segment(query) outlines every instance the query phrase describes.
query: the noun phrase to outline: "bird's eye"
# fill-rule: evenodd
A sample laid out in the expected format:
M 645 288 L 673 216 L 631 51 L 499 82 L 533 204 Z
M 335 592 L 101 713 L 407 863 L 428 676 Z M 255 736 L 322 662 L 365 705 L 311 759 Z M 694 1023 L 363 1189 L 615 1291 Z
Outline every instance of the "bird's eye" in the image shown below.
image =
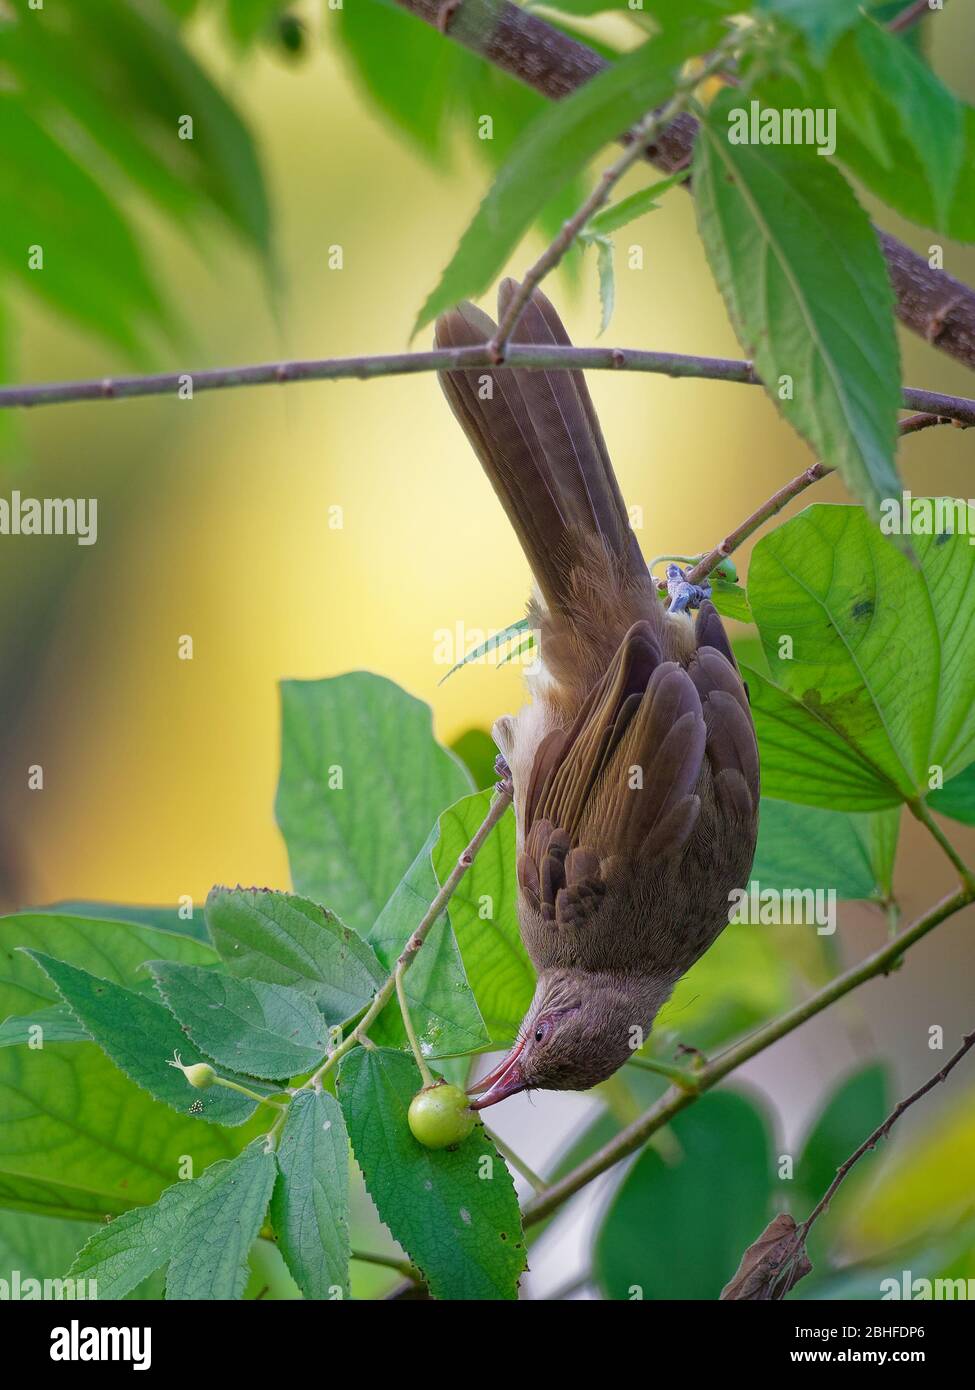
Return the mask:
M 541 1027 L 535 1031 L 534 1040 L 539 1043 L 543 1041 L 545 1034 L 543 1029 Z
M 539 1022 L 534 1033 L 534 1042 L 539 1043 L 544 1042 L 550 1034 L 552 1026 L 552 1020 L 549 1018 L 542 1018 Z

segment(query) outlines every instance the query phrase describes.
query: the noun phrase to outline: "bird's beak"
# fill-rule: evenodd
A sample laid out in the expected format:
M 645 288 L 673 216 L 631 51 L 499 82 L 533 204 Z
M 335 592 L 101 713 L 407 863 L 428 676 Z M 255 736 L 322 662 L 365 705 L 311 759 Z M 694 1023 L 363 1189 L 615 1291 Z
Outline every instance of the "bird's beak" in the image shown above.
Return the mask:
M 527 1088 L 519 1061 L 519 1057 L 525 1045 L 523 1038 L 493 1071 L 469 1088 L 468 1094 L 479 1096 L 470 1105 L 470 1110 L 479 1111 Z

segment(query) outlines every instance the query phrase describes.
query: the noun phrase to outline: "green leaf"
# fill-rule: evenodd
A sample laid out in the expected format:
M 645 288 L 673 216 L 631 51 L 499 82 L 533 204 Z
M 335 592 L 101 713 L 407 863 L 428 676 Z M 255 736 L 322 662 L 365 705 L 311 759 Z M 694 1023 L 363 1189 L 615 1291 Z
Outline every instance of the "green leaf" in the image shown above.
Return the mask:
M 233 975 L 296 988 L 309 995 L 331 1025 L 343 1022 L 362 1010 L 386 975 L 371 948 L 332 913 L 305 898 L 269 890 L 215 888 L 209 893 L 205 915 L 213 941 Z
M 442 685 L 452 674 L 466 665 L 485 656 L 498 649 L 517 635 L 529 631 L 529 618 L 523 618 L 511 624 L 500 632 L 494 634 L 481 643 L 472 648 L 460 661 L 456 662 L 440 680 L 437 685 Z
M 441 809 L 472 789 L 463 765 L 433 739 L 431 709 L 386 679 L 360 672 L 320 681 L 290 681 L 282 684 L 282 764 L 276 806 L 278 823 L 286 840 L 294 883 L 298 891 L 330 904 L 359 934 L 366 935 L 412 861 Z
M 50 1297 L 73 1297 L 74 1290 L 62 1282 L 61 1276 L 70 1266 L 75 1253 L 91 1234 L 91 1226 L 85 1222 L 44 1217 L 29 1212 L 0 1212 L 0 1278 L 10 1284 L 16 1270 L 20 1280 L 22 1298 L 31 1296 L 24 1287 L 27 1280 L 57 1281 L 49 1293 Z
M 32 948 L 125 986 L 151 988 L 151 980 L 142 968 L 147 960 L 159 958 L 204 966 L 218 961 L 211 947 L 183 936 L 143 926 L 74 915 L 57 910 L 19 912 L 0 919 L 0 1019 L 10 1014 L 26 1014 L 59 1001 L 57 992 L 16 947 Z
M 212 1123 L 234 1126 L 242 1123 L 253 1114 L 256 1102 L 219 1086 L 195 1092 L 178 1069 L 168 1064 L 178 1051 L 187 1063 L 211 1058 L 187 1055 L 185 1034 L 169 1010 L 154 998 L 134 992 L 33 950 L 27 953 L 46 974 L 93 1039 L 125 1074 L 155 1097 L 182 1114 L 193 1113 Z M 269 1090 L 249 1081 L 245 1082 L 255 1090 Z M 228 1079 L 245 1080 L 234 1075 Z
M 496 761 L 498 750 L 490 734 L 481 728 L 471 728 L 458 737 L 450 746 L 452 751 L 465 765 L 478 789 L 486 789 L 494 786 L 497 780 Z
M 191 1218 L 180 1231 L 169 1264 L 166 1283 L 166 1300 L 215 1300 L 240 1298 L 246 1283 L 248 1253 L 262 1226 L 276 1176 L 275 1157 L 259 1139 L 225 1166 L 192 1209 Z
M 864 815 L 853 815 L 838 811 L 762 798 L 758 842 L 751 877 L 765 888 L 833 889 L 840 899 L 887 899 L 890 894 L 890 875 L 900 815 L 899 809 Z
M 767 1218 L 771 1181 L 771 1142 L 768 1121 L 756 1104 L 734 1092 L 706 1093 L 695 1105 L 674 1117 L 667 1132 L 673 1139 L 659 1150 L 648 1147 L 630 1169 L 616 1193 L 597 1238 L 594 1267 L 606 1296 L 613 1299 L 676 1300 L 714 1300 L 736 1269 L 744 1249 L 759 1235 Z
M 191 906 L 187 916 L 184 909 L 138 904 L 119 904 L 101 900 L 63 900 L 56 903 L 34 908 L 32 912 L 91 918 L 114 922 L 128 922 L 160 929 L 169 933 L 188 936 L 209 945 L 203 914 Z
M 296 1095 L 290 1106 L 277 1150 L 278 1176 L 271 1202 L 271 1219 L 284 1259 L 306 1299 L 330 1299 L 349 1295 L 349 1145 L 342 1109 L 334 1097 L 323 1091 Z
M 422 1083 L 412 1059 L 392 1051 L 356 1049 L 345 1057 L 340 1066 L 338 1092 L 357 1160 L 381 1218 L 420 1270 L 435 1298 L 468 1300 L 515 1299 L 526 1260 L 518 1205 L 511 1176 L 480 1123 L 466 1140 L 455 1149 L 435 1151 L 424 1148 L 413 1137 L 406 1118 L 410 1101 Z
M 932 809 L 941 814 L 968 824 L 975 824 L 975 762 L 947 782 L 943 787 L 928 794 L 927 800 Z
M 826 59 L 839 37 L 858 22 L 863 0 L 758 0 L 757 8 L 785 21 L 804 35 L 810 52 L 816 62 L 820 64 Z
M 814 152 L 792 148 L 730 143 L 729 110 L 742 100 L 737 93 L 723 93 L 712 104 L 697 139 L 693 179 L 700 231 L 713 273 L 726 302 L 736 333 L 780 412 L 826 462 L 837 468 L 849 488 L 877 516 L 883 498 L 901 494 L 894 460 L 900 376 L 890 283 L 875 233 L 842 176 Z M 782 377 L 791 381 L 791 399 L 779 397 Z
M 190 1040 L 218 1065 L 270 1080 L 294 1076 L 315 1069 L 327 1051 L 326 1021 L 312 999 L 292 987 L 253 980 L 239 980 L 214 970 L 157 962 L 150 968 L 162 997 Z
M 886 1069 L 881 1064 L 871 1063 L 840 1082 L 811 1124 L 795 1169 L 798 1204 L 812 1206 L 823 1196 L 836 1174 L 837 1169 L 882 1122 L 890 1111 L 889 1080 Z
M 753 617 L 746 590 L 736 583 L 717 575 L 712 575 L 709 581 L 712 589 L 712 600 L 717 611 L 724 617 L 747 623 L 753 622 Z
M 865 16 L 854 30 L 838 45 L 812 93 L 812 102 L 822 101 L 837 110 L 837 157 L 874 193 L 905 216 L 961 240 L 975 240 L 975 110 L 952 94 L 911 47 Z
M 470 988 L 448 915 L 444 912 L 430 930 L 422 948 L 404 978 L 404 988 L 411 1017 L 423 1047 L 431 1058 L 469 1053 L 485 1047 L 489 1039 Z M 431 858 L 431 850 L 439 831 L 436 824 L 419 854 L 379 916 L 369 940 L 386 970 L 392 969 L 409 937 L 421 922 L 439 889 Z M 393 998 L 369 1032 L 376 1042 L 400 1046 L 408 1044 L 397 1000 Z
M 116 1299 L 124 1297 L 146 1278 L 168 1263 L 184 1230 L 192 1220 L 194 1208 L 218 1182 L 230 1163 L 223 1161 L 212 1165 L 198 1180 L 180 1181 L 165 1189 L 153 1205 L 137 1207 L 119 1216 L 95 1232 L 78 1252 L 70 1268 L 69 1277 L 97 1281 L 99 1299 Z
M 517 914 L 517 887 L 514 813 L 509 810 L 491 832 L 450 900 L 450 918 L 470 985 L 493 1044 L 505 1047 L 512 1041 L 532 999 L 535 986 L 535 973 L 520 936 Z M 489 811 L 493 794 L 490 790 L 463 799 L 443 813 L 439 822 L 440 835 L 433 848 L 433 867 L 442 886 Z
M 777 748 L 769 748 L 765 714 L 757 713 L 766 794 L 829 805 L 828 792 L 838 784 L 831 746 L 838 739 L 863 765 L 859 789 L 833 802 L 837 809 L 872 809 L 925 795 L 932 767 L 941 767 L 946 778 L 965 767 L 975 755 L 975 665 L 969 660 L 975 627 L 975 550 L 963 535 L 914 535 L 915 566 L 888 544 L 858 507 L 816 505 L 772 532 L 756 546 L 750 565 L 749 596 L 772 672 L 791 701 L 798 702 L 810 725 L 824 734 L 822 768 L 791 766 L 792 787 L 789 791 Z M 822 770 L 822 786 L 811 796 L 806 784 Z M 752 688 L 753 709 L 760 712 L 764 694 Z M 780 656 L 782 638 L 792 642 Z
M 544 204 L 570 179 L 577 175 L 600 149 L 673 93 L 680 64 L 695 51 L 703 51 L 721 31 L 717 23 L 710 27 L 676 27 L 651 40 L 543 111 L 522 134 L 464 235 L 441 280 L 420 311 L 414 332 L 465 297 L 477 298 L 487 290 Z
M 155 1199 L 190 1163 L 197 1172 L 215 1160 L 231 1156 L 249 1135 L 205 1124 L 160 1105 L 122 1074 L 94 1044 L 50 1044 L 39 1050 L 8 1048 L 0 1052 L 0 1188 L 0 1205 L 26 1211 L 94 1220 Z
M 673 187 L 685 181 L 688 177 L 687 169 L 680 171 L 601 209 L 590 220 L 584 232 L 591 236 L 608 235 L 652 211 L 657 210 L 660 198 Z
M 43 1045 L 54 1042 L 81 1042 L 90 1041 L 90 1036 L 66 1005 L 53 1005 L 27 1015 L 11 1015 L 0 1024 L 0 1047 L 24 1044 L 28 1042 Z
M 820 719 L 815 709 L 808 708 L 758 671 L 743 664 L 742 674 L 749 687 L 750 706 L 758 738 L 763 792 L 767 797 L 845 810 L 872 811 L 890 807 L 897 799 L 888 785 L 843 737 Z
M 599 335 L 605 332 L 612 318 L 615 302 L 615 285 L 612 241 L 601 237 L 596 240 L 598 278 L 601 309 L 601 317 Z

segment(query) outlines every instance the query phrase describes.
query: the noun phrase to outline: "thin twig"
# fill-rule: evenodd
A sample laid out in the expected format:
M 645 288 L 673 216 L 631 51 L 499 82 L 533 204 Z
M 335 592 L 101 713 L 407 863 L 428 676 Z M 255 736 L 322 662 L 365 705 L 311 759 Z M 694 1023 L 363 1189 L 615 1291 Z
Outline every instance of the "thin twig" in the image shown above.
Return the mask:
M 388 1003 L 397 987 L 397 979 L 401 978 L 421 948 L 429 931 L 445 909 L 457 886 L 472 864 L 482 845 L 511 803 L 512 791 L 510 780 L 504 779 L 498 786 L 498 790 L 483 821 L 428 908 L 417 928 L 413 931 L 388 976 L 377 992 L 362 1019 L 347 1037 L 304 1084 L 304 1089 L 321 1087 L 322 1078 L 356 1045 L 369 1045 L 368 1029 Z
M 557 267 L 584 227 L 606 202 L 613 189 L 634 164 L 643 159 L 658 137 L 687 107 L 697 86 L 708 77 L 718 72 L 728 59 L 736 35 L 732 35 L 719 45 L 698 70 L 684 75 L 678 80 L 674 94 L 664 106 L 646 116 L 632 131 L 630 141 L 620 156 L 602 175 L 591 192 L 578 209 L 564 224 L 536 262 L 527 271 L 504 312 L 489 346 L 495 361 L 499 363 L 504 359 L 506 347 L 534 291 L 548 274 Z
M 371 379 L 446 370 L 467 370 L 496 367 L 486 344 L 479 346 L 352 357 L 274 362 L 219 368 L 0 387 L 0 409 L 25 408 L 56 404 L 182 394 L 187 399 L 188 382 L 194 393 L 241 387 L 330 380 Z M 506 349 L 504 364 L 496 370 L 592 370 L 631 371 L 675 378 L 704 379 L 751 385 L 762 385 L 750 361 L 628 348 L 553 346 L 513 344 Z M 975 425 L 975 400 L 906 386 L 901 393 L 902 408 L 951 419 L 965 426 Z
M 719 1055 L 695 1073 L 699 1089 L 694 1093 L 675 1088 L 669 1089 L 652 1107 L 566 1176 L 551 1185 L 547 1193 L 529 1203 L 522 1216 L 526 1227 L 543 1220 L 583 1187 L 644 1144 L 649 1137 L 726 1076 L 864 982 L 890 971 L 905 951 L 942 922 L 975 901 L 975 894 L 965 886 L 942 900 L 891 941 L 856 966 L 840 975 L 811 997 Z
M 868 1151 L 874 1148 L 879 1141 L 888 1136 L 894 1124 L 907 1109 L 945 1079 L 952 1070 L 975 1044 L 975 1029 L 963 1038 L 962 1044 L 941 1069 L 896 1106 L 891 1113 L 836 1170 L 836 1175 L 828 1188 L 806 1219 L 798 1225 L 796 1232 L 796 1247 L 804 1242 L 813 1223 L 828 1207 L 839 1186 L 857 1161 Z
M 758 528 L 777 514 L 792 500 L 816 482 L 836 471 L 835 468 L 819 461 L 798 475 L 771 496 L 712 550 L 685 573 L 688 583 L 700 584 L 714 571 L 721 562 L 741 546 Z M 937 425 L 954 423 L 949 417 L 935 414 L 919 413 L 901 420 L 898 426 L 900 435 L 913 433 Z

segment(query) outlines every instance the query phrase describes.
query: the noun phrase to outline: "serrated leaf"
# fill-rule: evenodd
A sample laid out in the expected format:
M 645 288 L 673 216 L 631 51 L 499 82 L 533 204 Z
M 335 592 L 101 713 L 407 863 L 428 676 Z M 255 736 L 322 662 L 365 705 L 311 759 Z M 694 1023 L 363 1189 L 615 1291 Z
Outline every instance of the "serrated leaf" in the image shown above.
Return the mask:
M 605 332 L 611 321 L 615 303 L 615 285 L 612 241 L 600 237 L 596 240 L 597 260 L 597 268 L 601 309 L 601 317 L 599 335 Z
M 342 1109 L 334 1097 L 324 1092 L 297 1094 L 291 1103 L 277 1150 L 278 1175 L 271 1201 L 271 1221 L 289 1270 L 307 1299 L 330 1299 L 349 1295 L 349 1144 Z
M 975 110 L 952 93 L 908 44 L 865 15 L 836 47 L 821 74 L 807 74 L 802 105 L 825 105 L 836 109 L 836 155 L 866 187 L 899 212 L 922 225 L 970 242 L 975 236 Z M 784 96 L 770 89 L 768 94 L 777 106 Z
M 467 297 L 477 298 L 487 290 L 542 207 L 608 143 L 672 94 L 681 63 L 695 52 L 703 51 L 721 32 L 717 20 L 712 25 L 676 27 L 653 38 L 546 109 L 525 129 L 471 222 L 441 280 L 420 311 L 413 332 L 417 331 L 443 311 Z
M 179 1051 L 186 1063 L 211 1060 L 204 1055 L 196 1057 L 177 1021 L 161 1002 L 56 960 L 35 950 L 27 953 L 54 983 L 58 992 L 103 1051 L 133 1081 L 183 1115 L 193 1112 L 211 1123 L 233 1126 L 241 1124 L 253 1114 L 257 1102 L 219 1086 L 198 1092 L 189 1086 L 181 1072 L 168 1064 Z M 270 1091 L 258 1083 L 232 1075 L 229 1079 L 241 1080 L 253 1089 Z
M 293 880 L 298 891 L 328 904 L 361 935 L 366 935 L 413 860 L 441 809 L 473 789 L 465 768 L 433 738 L 431 709 L 386 679 L 360 672 L 320 681 L 290 681 L 282 684 L 282 763 L 276 805 L 277 820 L 287 844 Z
M 42 1049 L 10 1048 L 0 1051 L 0 1115 L 0 1206 L 92 1221 L 153 1200 L 191 1164 L 197 1172 L 216 1160 L 233 1156 L 248 1134 L 201 1123 L 161 1105 L 123 1075 L 99 1048 L 90 1043 L 73 1045 L 50 1044 Z
M 727 92 L 714 100 L 696 141 L 693 179 L 699 226 L 708 259 L 742 346 L 754 363 L 778 409 L 824 461 L 837 468 L 850 490 L 877 516 L 882 499 L 900 494 L 901 488 L 894 460 L 901 379 L 889 279 L 874 230 L 841 175 L 813 152 L 779 146 L 731 144 L 728 116 L 741 97 Z M 779 389 L 783 377 L 791 383 L 791 396 Z
M 536 975 L 521 939 L 517 916 L 517 885 L 514 812 L 509 810 L 495 826 L 450 899 L 450 918 L 475 1000 L 493 1043 L 504 1047 L 512 1041 L 533 996 Z M 440 835 L 433 847 L 433 866 L 440 885 L 445 881 L 487 814 L 494 794 L 489 790 L 459 801 L 439 818 Z
M 218 1065 L 269 1080 L 295 1076 L 314 1069 L 327 1051 L 327 1023 L 312 999 L 294 988 L 255 980 L 241 980 L 214 970 L 156 962 L 150 968 L 161 995 L 191 1041 Z
M 275 1157 L 259 1139 L 221 1169 L 193 1207 L 175 1242 L 166 1277 L 166 1300 L 215 1300 L 240 1298 L 246 1283 L 248 1253 L 262 1226 L 276 1177 Z
M 295 987 L 311 997 L 330 1024 L 341 1023 L 361 1010 L 386 976 L 372 949 L 335 915 L 307 899 L 294 895 L 258 889 L 229 889 L 214 888 L 207 899 L 206 918 L 215 946 L 235 976 Z
M 816 505 L 763 538 L 753 552 L 749 575 L 750 601 L 773 676 L 832 748 L 838 740 L 862 766 L 859 797 L 853 787 L 836 808 L 866 810 L 926 795 L 932 766 L 941 767 L 946 778 L 965 767 L 975 754 L 975 666 L 970 659 L 975 622 L 975 550 L 963 535 L 913 536 L 916 566 L 888 544 L 858 507 Z M 764 694 L 753 689 L 766 792 L 784 799 L 828 803 L 825 795 L 786 790 L 785 767 L 768 743 L 769 731 L 761 710 Z M 795 783 L 815 779 L 817 766 L 797 767 L 794 747 L 790 776 Z M 836 767 L 831 757 L 825 788 L 836 784 Z
M 422 1083 L 413 1060 L 385 1049 L 357 1049 L 342 1059 L 337 1087 L 356 1158 L 382 1220 L 413 1260 L 435 1298 L 469 1300 L 514 1299 L 526 1261 L 519 1209 L 511 1176 L 480 1123 L 469 1137 L 455 1149 L 434 1151 L 424 1148 L 413 1137 L 406 1118 L 410 1101 Z M 486 1159 L 492 1164 L 490 1180 L 479 1176 Z
M 404 988 L 411 1017 L 425 1052 L 432 1058 L 463 1054 L 483 1048 L 490 1041 L 469 985 L 449 918 L 445 911 L 432 926 L 421 949 L 404 978 Z M 386 970 L 391 970 L 410 936 L 421 922 L 439 889 L 430 855 L 439 831 L 436 824 L 419 854 L 379 916 L 369 940 Z M 397 1000 L 393 999 L 369 1032 L 376 1042 L 400 1046 L 408 1045 Z
M 472 648 L 461 660 L 455 663 L 439 681 L 437 685 L 442 685 L 449 677 L 464 666 L 489 654 L 499 648 L 519 634 L 529 630 L 529 618 L 523 618 L 511 624 L 500 632 L 494 634 L 481 643 Z
M 839 37 L 858 22 L 863 0 L 758 0 L 757 8 L 789 23 L 804 35 L 810 52 L 816 62 L 821 63 L 826 59 Z
M 16 947 L 32 948 L 120 984 L 135 988 L 151 989 L 150 977 L 142 968 L 146 961 L 159 958 L 200 965 L 215 963 L 218 958 L 209 944 L 150 927 L 51 909 L 15 913 L 0 919 L 0 1017 L 31 1012 L 57 1002 L 57 992 Z
M 214 1164 L 197 1180 L 180 1181 L 165 1189 L 154 1204 L 132 1209 L 95 1231 L 77 1253 L 69 1271 L 69 1278 L 97 1281 L 99 1299 L 121 1299 L 146 1278 L 167 1264 L 197 1204 L 216 1183 L 229 1162 L 223 1161 Z
M 680 171 L 601 209 L 590 220 L 585 230 L 591 236 L 606 235 L 618 230 L 659 207 L 659 199 L 673 187 L 687 180 L 688 176 L 687 170 Z

